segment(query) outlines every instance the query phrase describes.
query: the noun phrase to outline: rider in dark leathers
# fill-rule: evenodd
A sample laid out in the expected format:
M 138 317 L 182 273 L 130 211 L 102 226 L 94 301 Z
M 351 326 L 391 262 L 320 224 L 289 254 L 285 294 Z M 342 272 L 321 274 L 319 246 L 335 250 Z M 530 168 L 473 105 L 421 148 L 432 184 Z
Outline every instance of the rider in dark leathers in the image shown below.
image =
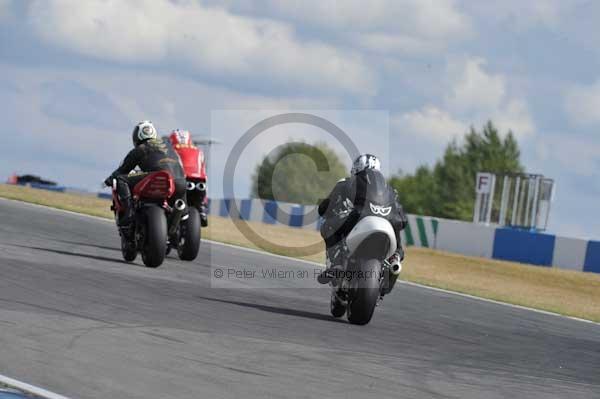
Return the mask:
M 186 186 L 185 176 L 178 156 L 171 145 L 158 137 L 156 130 L 150 121 L 144 121 L 136 125 L 132 134 L 134 147 L 127 155 L 121 164 L 105 181 L 106 186 L 112 186 L 113 179 L 117 179 L 117 193 L 124 210 L 118 221 L 119 226 L 125 229 L 131 225 L 134 215 L 132 193 L 133 188 L 150 172 L 165 170 L 172 174 L 175 184 L 175 193 L 168 201 L 172 207 L 177 199 L 185 200 Z M 174 209 L 169 221 L 170 231 L 172 231 L 173 221 L 181 219 L 181 213 Z M 128 174 L 138 166 L 141 172 Z
M 351 177 L 339 181 L 327 198 L 319 204 L 319 215 L 325 218 L 320 230 L 326 245 L 327 263 L 327 268 L 319 277 L 319 282 L 327 284 L 333 277 L 332 269 L 342 264 L 342 240 L 352 229 L 361 218 L 373 214 L 371 209 L 370 204 L 391 208 L 387 215 L 378 215 L 386 218 L 392 225 L 396 236 L 397 246 L 396 253 L 387 261 L 391 263 L 403 261 L 404 253 L 401 244 L 400 231 L 405 228 L 407 221 L 404 211 L 398 200 L 396 191 L 388 185 L 383 175 L 379 170 L 379 160 L 372 155 L 367 154 L 359 156 L 353 165 Z M 390 285 L 390 291 L 393 284 L 395 279 Z

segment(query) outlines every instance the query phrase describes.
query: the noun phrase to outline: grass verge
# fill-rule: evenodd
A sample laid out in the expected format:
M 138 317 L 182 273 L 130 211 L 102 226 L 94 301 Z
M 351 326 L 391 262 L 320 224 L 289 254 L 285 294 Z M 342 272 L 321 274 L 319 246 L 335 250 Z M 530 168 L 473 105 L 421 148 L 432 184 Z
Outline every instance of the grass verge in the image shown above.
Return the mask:
M 402 279 L 413 282 L 513 304 L 520 305 L 600 322 L 600 275 L 552 268 L 547 268 L 481 258 L 475 258 L 428 249 L 408 247 L 403 271 L 401 275 Z M 17 186 L 0 185 L 0 197 L 24 201 L 107 218 L 112 218 L 109 201 L 87 196 L 52 192 Z M 254 222 L 248 222 L 249 227 L 273 244 L 302 246 L 321 243 L 319 232 L 265 224 Z M 208 228 L 203 230 L 203 238 L 253 248 L 258 248 L 238 230 L 231 219 L 211 216 Z M 308 256 L 300 256 L 291 249 L 284 250 L 274 247 L 265 249 L 277 254 L 297 257 L 322 263 L 324 259 L 324 246 L 318 253 Z

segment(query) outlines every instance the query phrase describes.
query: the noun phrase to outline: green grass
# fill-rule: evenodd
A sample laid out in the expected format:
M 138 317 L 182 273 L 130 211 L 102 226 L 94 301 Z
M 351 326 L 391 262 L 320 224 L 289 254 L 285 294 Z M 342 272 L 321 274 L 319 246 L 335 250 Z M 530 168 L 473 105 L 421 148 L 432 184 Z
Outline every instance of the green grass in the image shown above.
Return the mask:
M 410 247 L 403 265 L 402 279 L 426 285 L 495 300 L 600 322 L 600 275 L 553 268 L 547 268 L 481 258 L 468 257 L 434 250 Z M 270 243 L 260 248 L 277 254 L 301 258 L 324 263 L 324 249 L 320 235 L 315 231 L 250 222 L 246 225 Z M 16 186 L 0 185 L 0 197 L 9 198 L 112 219 L 109 201 L 87 196 L 51 192 Z M 209 227 L 203 230 L 203 238 L 254 248 L 259 248 L 244 236 L 230 218 L 211 217 Z M 296 247 L 314 245 L 317 249 L 308 255 L 294 248 L 284 248 L 291 243 Z

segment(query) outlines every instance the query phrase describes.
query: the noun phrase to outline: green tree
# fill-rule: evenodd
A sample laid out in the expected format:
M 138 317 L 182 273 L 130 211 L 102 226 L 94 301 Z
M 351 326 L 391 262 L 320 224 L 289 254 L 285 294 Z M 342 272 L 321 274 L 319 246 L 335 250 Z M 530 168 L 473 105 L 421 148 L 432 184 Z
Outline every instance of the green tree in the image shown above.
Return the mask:
M 429 167 L 425 166 L 419 166 L 413 175 L 408 175 L 404 176 L 400 175 L 393 176 L 390 180 L 390 184 L 397 190 L 400 201 L 405 209 L 412 213 L 419 214 L 429 214 L 435 205 L 435 200 L 436 196 L 433 194 L 436 188 L 433 173 Z
M 260 198 L 302 204 L 315 204 L 321 199 L 326 197 L 337 181 L 347 174 L 346 168 L 336 153 L 324 143 L 317 143 L 313 145 L 301 142 L 290 142 L 279 147 L 263 158 L 262 162 L 256 165 L 253 177 L 252 196 Z
M 403 204 L 407 212 L 464 220 L 470 220 L 472 216 L 474 203 L 475 178 L 477 172 L 508 173 L 515 173 L 524 172 L 520 160 L 520 152 L 517 141 L 510 130 L 503 139 L 496 128 L 490 120 L 483 127 L 480 133 L 472 127 L 460 145 L 456 140 L 448 144 L 441 160 L 437 161 L 432 170 L 425 166 L 419 167 L 414 175 L 401 175 L 393 177 L 390 182 L 398 191 L 400 200 Z

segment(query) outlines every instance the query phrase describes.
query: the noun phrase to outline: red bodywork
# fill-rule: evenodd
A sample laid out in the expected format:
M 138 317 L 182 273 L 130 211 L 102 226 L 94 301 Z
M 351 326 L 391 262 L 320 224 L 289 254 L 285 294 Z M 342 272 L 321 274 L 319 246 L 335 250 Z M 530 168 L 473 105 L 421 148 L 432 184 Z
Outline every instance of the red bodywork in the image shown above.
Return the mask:
M 195 146 L 189 131 L 177 129 L 170 134 L 169 139 L 174 149 L 178 153 L 187 181 L 187 201 L 188 205 L 198 208 L 206 219 L 205 211 L 208 201 L 206 190 L 207 177 L 206 172 L 206 162 L 203 151 L 199 148 Z M 205 221 L 202 226 L 207 226 Z
M 150 173 L 145 177 L 134 187 L 133 196 L 135 200 L 143 199 L 158 200 L 164 200 L 166 205 L 166 200 L 174 194 L 175 190 L 175 184 L 172 175 L 166 171 L 157 171 Z M 116 187 L 113 186 L 112 194 L 113 202 L 111 209 L 118 213 L 122 213 L 123 207 L 119 200 L 119 197 L 116 190 Z
M 118 195 L 116 190 L 114 186 L 113 185 L 112 193 L 113 205 L 111 206 L 111 210 L 112 210 L 119 214 L 122 212 L 123 208 L 122 204 L 120 203 Z
M 180 157 L 186 178 L 206 182 L 206 171 L 204 155 L 202 150 L 194 145 L 184 144 L 177 144 L 173 147 Z
M 175 193 L 175 184 L 172 175 L 166 171 L 157 171 L 149 174 L 134 187 L 133 194 L 134 198 L 138 199 L 142 198 L 147 199 L 153 199 L 157 200 L 170 198 Z

